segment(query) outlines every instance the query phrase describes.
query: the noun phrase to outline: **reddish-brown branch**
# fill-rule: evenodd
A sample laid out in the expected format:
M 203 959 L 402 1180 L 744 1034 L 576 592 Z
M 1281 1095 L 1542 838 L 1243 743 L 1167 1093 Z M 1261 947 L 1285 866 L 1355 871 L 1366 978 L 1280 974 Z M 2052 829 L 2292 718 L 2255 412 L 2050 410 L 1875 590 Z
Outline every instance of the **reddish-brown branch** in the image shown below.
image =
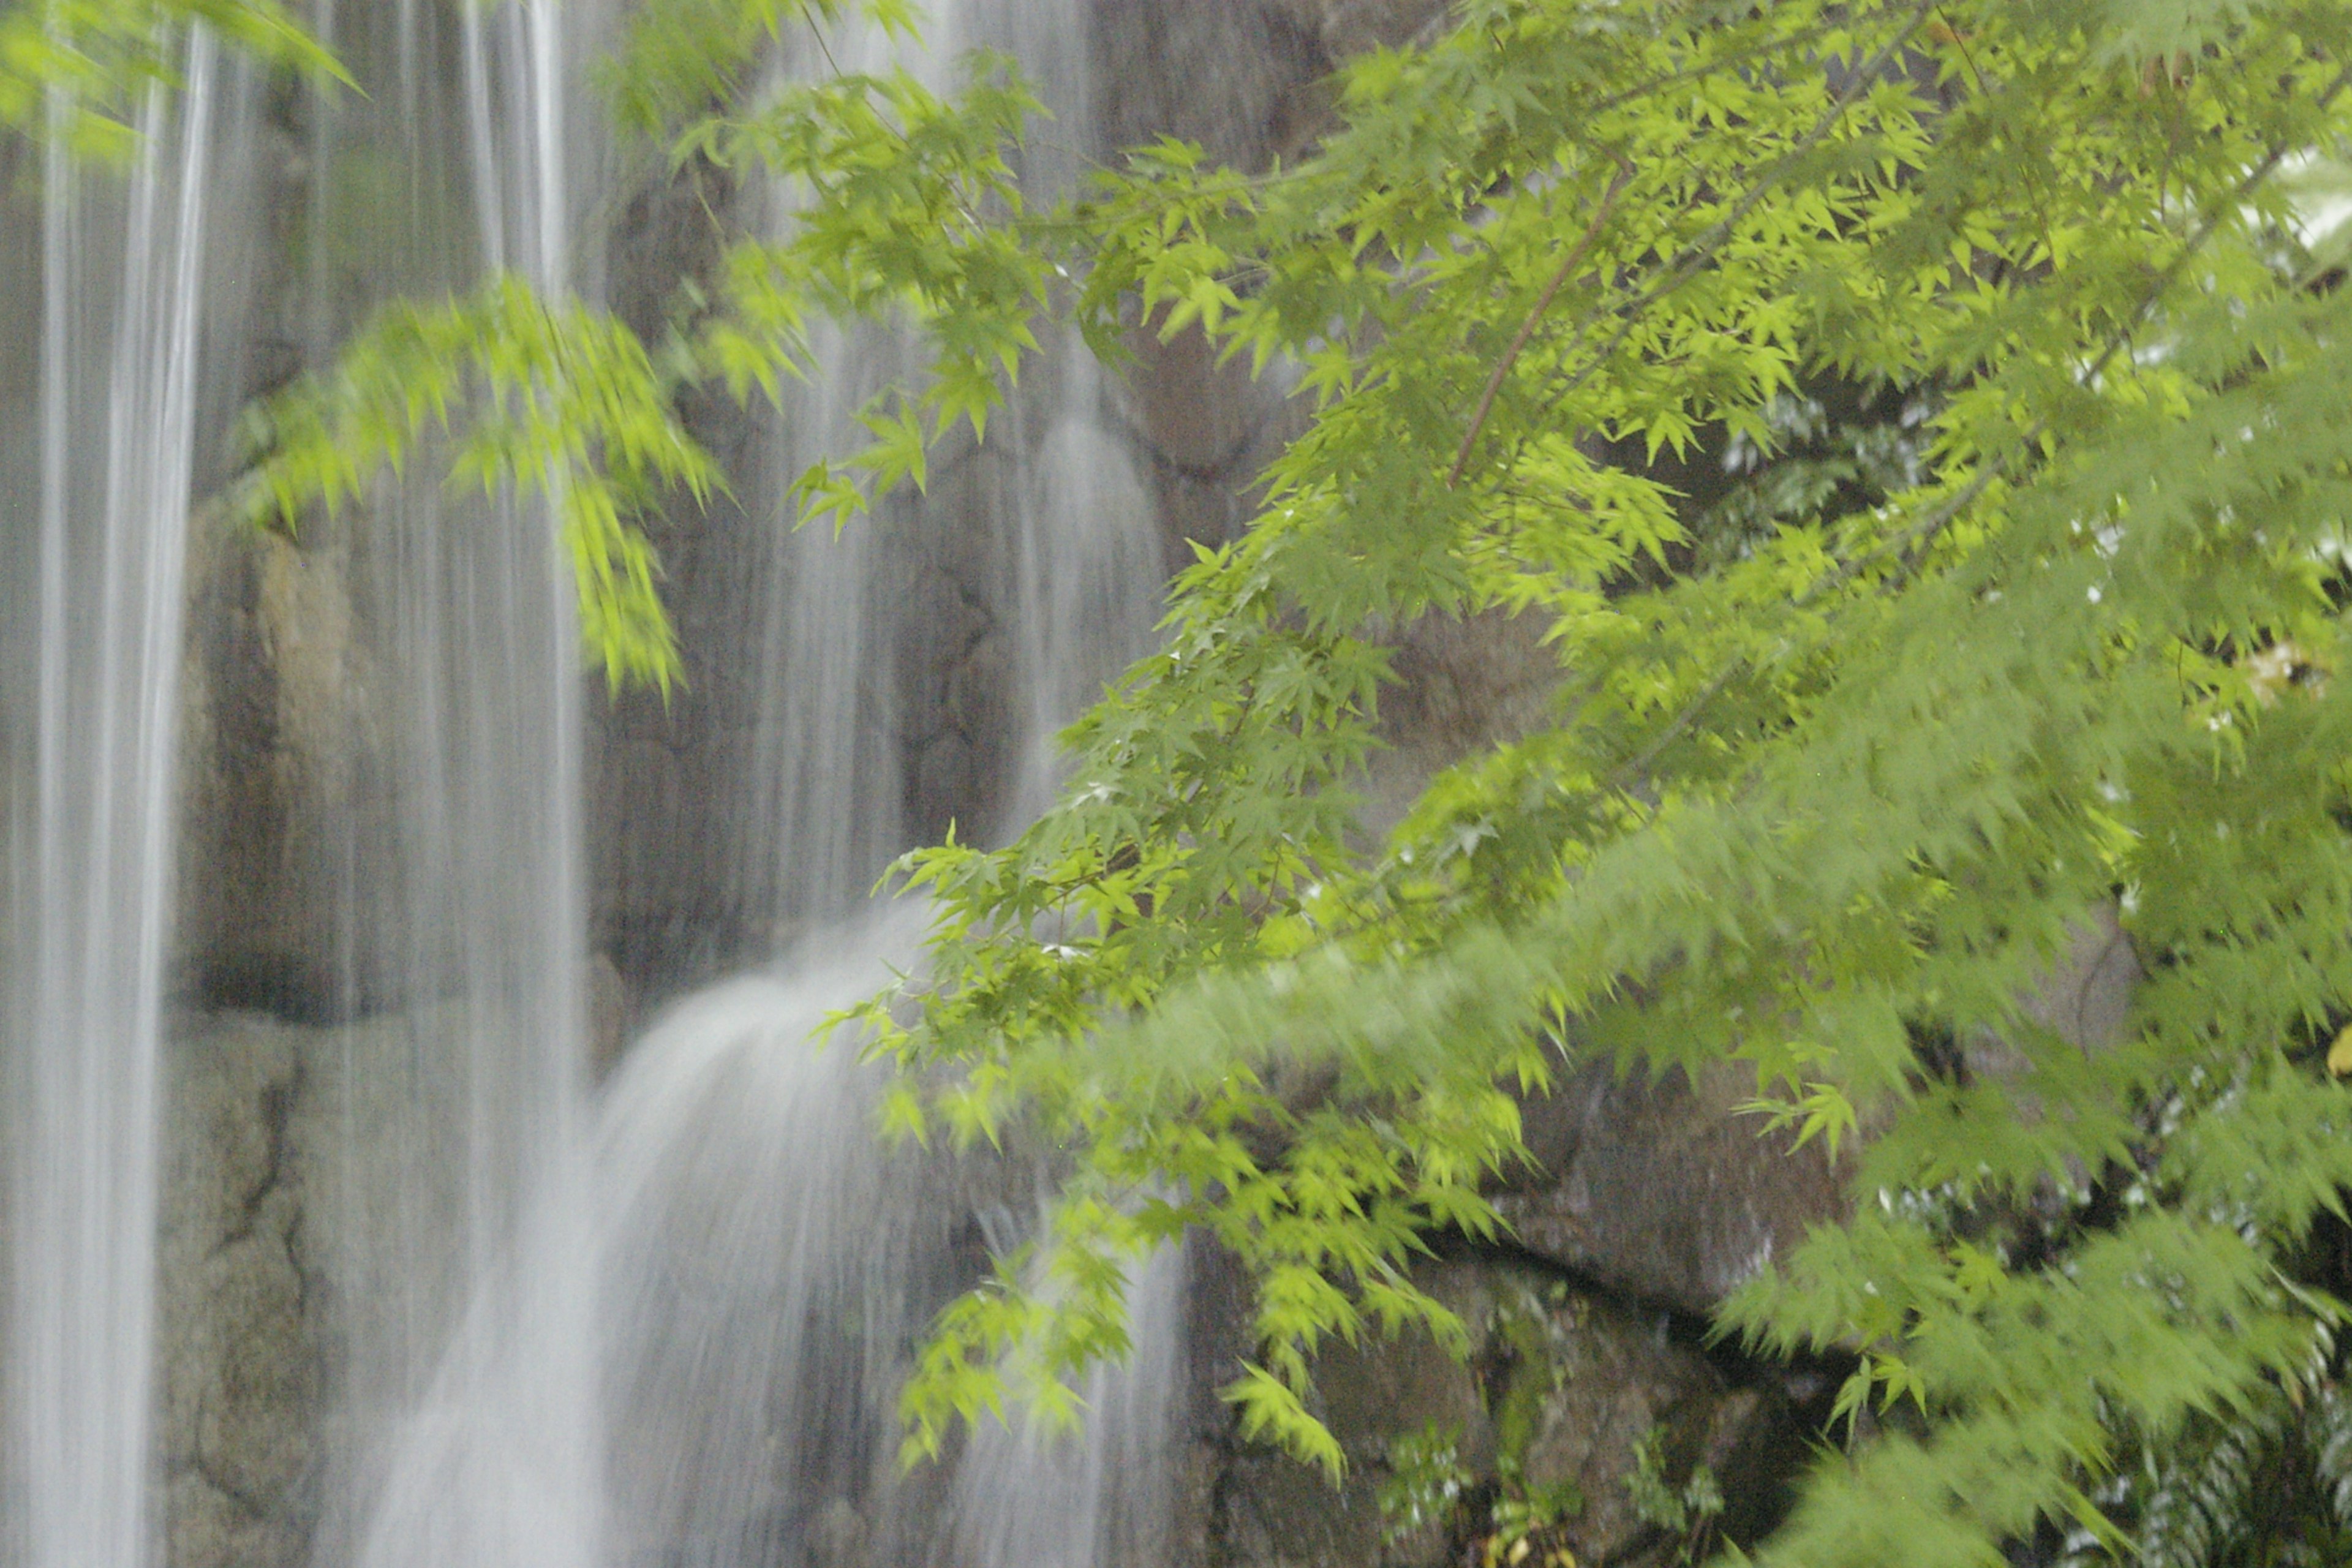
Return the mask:
M 1596 242 L 1634 172 L 1629 165 L 1622 168 L 1604 194 L 1591 223 L 1543 288 L 1528 316 L 1487 380 L 1446 480 L 1449 489 L 1458 484 L 1501 388 L 1561 288 L 1573 274 Z

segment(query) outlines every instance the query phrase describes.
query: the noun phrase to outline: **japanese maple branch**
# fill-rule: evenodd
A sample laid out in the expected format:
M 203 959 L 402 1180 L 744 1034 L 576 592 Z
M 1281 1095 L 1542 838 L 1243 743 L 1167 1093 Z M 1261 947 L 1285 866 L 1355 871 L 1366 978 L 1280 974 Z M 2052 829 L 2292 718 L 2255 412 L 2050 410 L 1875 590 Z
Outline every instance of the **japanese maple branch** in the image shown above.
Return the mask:
M 1537 298 L 1535 303 L 1487 380 L 1445 481 L 1449 489 L 1458 484 L 1503 384 L 1559 291 L 1594 246 L 1634 174 L 1632 165 L 1620 158 L 1620 171 L 1607 187 L 1590 224 L 1570 250 Z
M 1912 527 L 1877 549 L 1842 563 L 1798 596 L 1790 607 L 1804 608 L 1844 585 L 1892 553 L 1900 563 L 1894 585 L 1907 579 L 1925 550 L 2006 472 L 2016 457 L 2037 447 L 2049 426 L 2046 416 L 2032 426 L 2008 451 L 1992 457 L 1964 486 Z M 2136 310 L 2111 336 L 2081 378 L 2085 384 L 2095 383 L 2127 345 L 2231 213 L 2236 214 L 2294 149 L 2284 142 L 2273 146 L 2209 213 L 2201 226 L 2144 294 Z M 1744 653 L 1727 661 L 1645 748 L 1612 776 L 1616 787 L 1630 788 L 1645 776 L 1664 751 L 1680 738 L 1752 660 Z M 2347 67 L 2324 89 L 2314 107 L 2324 112 L 2352 83 L 2352 67 Z
M 1679 289 L 1714 260 L 1737 229 L 1770 194 L 1789 168 L 1819 147 L 1871 83 L 1877 80 L 1937 7 L 1937 0 L 1922 0 L 1893 38 L 1836 91 L 1818 121 L 1759 178 L 1734 206 L 1682 251 L 1666 271 L 1638 295 L 1612 308 L 1598 305 L 1575 325 L 1570 336 L 1578 335 L 1612 314 L 1621 317 L 1618 328 L 1600 352 L 1591 356 L 1562 389 L 1543 398 L 1548 408 L 1576 394 L 1611 359 L 1638 325 L 1643 311 Z M 1454 474 L 1457 478 L 1464 465 L 1457 458 Z
M 2137 333 L 2189 266 L 2231 215 L 2237 214 L 2295 148 L 2282 142 L 2273 145 L 2210 212 L 2197 232 L 2147 289 L 2132 314 L 2111 336 L 2080 379 L 2085 385 L 2095 384 Z M 1993 458 L 1970 484 L 1893 542 L 1907 566 L 2000 476 L 2016 456 L 2038 446 L 2050 423 L 2046 416 L 2031 426 L 2008 452 Z M 2321 93 L 2313 107 L 2323 114 L 2352 83 L 2352 66 L 2346 67 Z M 1873 557 L 1865 557 L 1823 580 L 1822 591 L 1833 588 L 1858 573 Z
M 1560 392 L 1547 401 L 1555 404 L 1572 395 L 1605 364 L 1636 329 L 1644 311 L 1681 288 L 1716 258 L 1738 228 L 1770 194 L 1787 171 L 1820 147 L 1865 90 L 1881 77 L 1935 9 L 1937 0 L 1922 0 L 1895 37 L 1868 62 L 1853 72 L 1816 121 L 1729 210 L 1683 252 L 1670 269 L 1639 295 L 1616 309 L 1621 322 L 1608 342 L 1592 356 Z M 1594 324 L 1607 313 L 1597 308 L 1577 330 Z

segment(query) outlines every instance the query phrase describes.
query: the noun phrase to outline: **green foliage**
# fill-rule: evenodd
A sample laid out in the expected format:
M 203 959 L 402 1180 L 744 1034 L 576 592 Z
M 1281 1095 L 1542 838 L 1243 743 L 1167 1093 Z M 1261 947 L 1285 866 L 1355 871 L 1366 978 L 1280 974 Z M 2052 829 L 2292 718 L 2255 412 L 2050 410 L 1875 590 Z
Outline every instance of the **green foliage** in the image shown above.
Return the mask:
M 1664 1447 L 1668 1434 L 1664 1426 L 1654 1426 L 1635 1442 L 1633 1468 L 1624 1480 L 1637 1517 L 1665 1534 L 1675 1543 L 1676 1563 L 1687 1565 L 1706 1558 L 1717 1523 L 1725 1501 L 1711 1469 L 1703 1463 L 1696 1464 L 1680 1488 L 1674 1485 L 1668 1471 Z
M 1561 1527 L 1576 1520 L 1585 1510 L 1587 1500 L 1573 1479 L 1564 1478 L 1547 1483 L 1529 1483 L 1520 1462 L 1506 1455 L 1502 1462 L 1501 1492 L 1491 1506 L 1489 1526 L 1479 1551 L 1480 1561 L 1488 1568 L 1575 1568 L 1576 1560 L 1560 1537 Z
M 2278 168 L 2342 137 L 2352 14 L 2325 4 L 1622 5 L 1471 0 L 1445 38 L 1349 68 L 1343 125 L 1307 163 L 1251 179 L 1172 143 L 1143 151 L 1066 215 L 1081 321 L 1106 346 L 1135 316 L 1302 366 L 1313 426 L 1269 470 L 1264 515 L 1177 584 L 1166 644 L 1069 733 L 1069 793 L 1013 845 L 921 851 L 904 868 L 940 910 L 929 973 L 864 1014 L 886 1048 L 914 1068 L 892 1117 L 917 1134 L 992 1139 L 1021 1118 L 1072 1153 L 1075 1268 L 1103 1278 L 1181 1223 L 1208 1228 L 1256 1279 L 1258 1359 L 1232 1391 L 1245 1428 L 1337 1469 L 1308 1396 L 1317 1346 L 1410 1323 L 1459 1335 L 1406 1270 L 1433 1228 L 1493 1229 L 1480 1183 L 1518 1153 L 1512 1089 L 1591 1055 L 1650 1068 L 1745 1061 L 1764 1108 L 1851 1150 L 1864 1206 L 1729 1303 L 1724 1322 L 1759 1350 L 1844 1349 L 1864 1357 L 1847 1402 L 1906 1407 L 1818 1473 L 1767 1563 L 1979 1564 L 2053 1519 L 2111 1531 L 2092 1497 L 2134 1431 L 2159 1443 L 2305 1364 L 2336 1309 L 2285 1268 L 2352 1169 L 2345 1100 L 2310 1049 L 2352 994 L 2341 619 L 2352 301 L 2318 289 Z M 1423 614 L 1539 616 L 1563 674 L 1554 721 L 1441 775 L 1386 846 L 1359 842 L 1346 785 L 1371 748 L 1388 628 Z M 950 1313 L 906 1401 L 919 1450 L 984 1404 L 1004 1356 L 1052 1376 L 1118 1333 L 1115 1298 L 1038 1300 L 1002 1280 L 983 1318 Z M 2042 1025 L 2023 1001 L 2080 923 L 2116 899 L 2151 972 L 2124 1042 L 2091 1052 Z M 1819 434 L 1790 413 L 1833 384 L 1912 413 L 1724 503 L 1699 509 L 1660 477 L 1708 450 L 1752 450 L 1758 473 Z M 1984 1222 L 2115 1171 L 2138 1172 L 2121 1201 L 2032 1246 Z M 1929 1071 L 1915 1042 L 1993 1033 L 2025 1064 L 2011 1082 Z
M 253 521 L 298 527 L 306 505 L 363 502 L 384 469 L 400 470 L 428 431 L 451 438 L 451 482 L 478 486 L 487 498 L 509 486 L 554 506 L 578 584 L 584 643 L 614 688 L 636 679 L 668 688 L 677 667 L 675 636 L 658 596 L 656 554 L 635 520 L 672 489 L 703 500 L 721 479 L 715 463 L 680 427 L 672 400 L 673 387 L 635 338 L 614 320 L 574 305 L 554 306 L 512 277 L 495 279 L 473 298 L 434 307 L 394 305 L 350 343 L 329 377 L 303 382 L 254 414 L 249 437 L 260 459 L 246 478 L 244 510 Z
M 430 431 L 455 437 L 457 478 L 543 495 L 560 506 L 577 578 L 587 650 L 614 686 L 648 682 L 667 691 L 678 672 L 675 633 L 658 594 L 659 563 L 638 521 L 647 509 L 682 493 L 698 505 L 723 477 L 679 421 L 677 397 L 688 385 L 779 403 L 784 384 L 812 373 L 809 322 L 820 313 L 894 321 L 916 330 L 931 348 L 908 383 L 878 395 L 859 414 L 871 442 L 817 462 L 793 487 L 802 517 L 845 521 L 899 483 L 925 483 L 929 446 L 962 421 L 979 434 L 1037 342 L 1034 321 L 1045 305 L 1051 258 L 1023 242 L 1013 153 L 1034 102 L 1005 61 L 975 56 L 961 92 L 941 96 L 902 69 L 887 75 L 833 75 L 777 88 L 747 114 L 726 112 L 765 50 L 794 21 L 814 28 L 859 17 L 903 35 L 911 21 L 899 0 L 656 0 L 636 16 L 607 86 L 625 122 L 667 136 L 671 157 L 782 181 L 799 195 L 783 237 L 736 237 L 723 258 L 719 299 L 688 289 L 662 341 L 646 344 L 619 321 L 574 302 L 542 300 L 518 278 L 493 279 L 474 298 L 429 308 L 397 304 L 352 341 L 334 370 L 280 396 L 256 424 L 252 515 L 295 524 L 304 506 L 356 500 L 383 469 L 403 468 Z
M 1573 1479 L 1530 1484 L 1524 1474 L 1525 1443 L 1513 1444 L 1507 1436 L 1497 1460 L 1500 1486 L 1482 1489 L 1459 1458 L 1460 1430 L 1433 1423 L 1392 1440 L 1388 1447 L 1389 1476 L 1378 1493 L 1385 1540 L 1395 1544 L 1433 1526 L 1468 1540 L 1484 1568 L 1575 1568 L 1575 1558 L 1561 1538 L 1561 1527 L 1583 1514 L 1587 1500 Z
M 1384 1523 L 1384 1539 L 1392 1544 L 1432 1527 L 1451 1528 L 1475 1478 L 1460 1460 L 1460 1426 L 1444 1426 L 1433 1420 L 1419 1430 L 1392 1439 L 1388 1446 L 1389 1476 L 1379 1491 L 1379 1504 Z
M 2102 1490 L 2099 1503 L 2130 1531 L 2129 1547 L 2079 1527 L 2066 1537 L 2055 1560 L 2070 1568 L 2129 1560 L 2155 1568 L 2314 1568 L 2352 1557 L 2352 1406 L 2334 1381 L 2293 1382 L 2262 1390 L 2246 1409 L 2227 1419 L 2198 1418 L 2168 1443 L 2141 1449 Z
M 874 397 L 858 416 L 874 438 L 865 448 L 820 459 L 793 486 L 803 519 L 829 515 L 838 527 L 903 481 L 924 486 L 929 447 L 961 421 L 984 437 L 987 416 L 1016 378 L 1023 357 L 1039 347 L 1033 322 L 1046 303 L 1050 259 L 1024 244 L 1017 226 L 1024 208 L 1012 156 L 1028 117 L 1041 111 L 1007 61 L 974 55 L 961 93 L 941 98 L 904 68 L 884 75 L 836 73 L 777 89 L 749 117 L 707 116 L 679 133 L 674 156 L 761 172 L 802 194 L 785 240 L 739 240 L 727 256 L 724 308 L 705 325 L 696 344 L 699 366 L 741 400 L 756 390 L 775 401 L 784 378 L 805 379 L 810 369 L 805 325 L 812 312 L 898 322 L 916 332 L 931 352 L 907 382 Z
M 173 82 L 173 51 L 178 27 L 199 23 L 265 64 L 299 70 L 318 79 L 350 83 L 339 64 L 299 25 L 278 0 L 7 0 L 0 5 L 0 131 L 63 135 L 79 153 L 110 160 L 127 156 L 136 137 L 129 121 L 142 89 Z

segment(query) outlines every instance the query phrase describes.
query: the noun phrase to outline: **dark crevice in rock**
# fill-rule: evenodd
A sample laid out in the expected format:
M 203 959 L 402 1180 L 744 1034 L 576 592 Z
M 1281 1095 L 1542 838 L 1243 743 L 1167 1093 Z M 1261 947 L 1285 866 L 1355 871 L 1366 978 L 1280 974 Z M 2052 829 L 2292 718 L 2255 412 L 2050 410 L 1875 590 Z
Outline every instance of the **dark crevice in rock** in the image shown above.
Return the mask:
M 259 1226 L 263 1206 L 289 1179 L 292 1173 L 293 1152 L 290 1134 L 293 1110 L 300 1092 L 305 1074 L 303 1061 L 297 1056 L 289 1078 L 263 1087 L 257 1106 L 265 1138 L 263 1171 L 249 1189 L 237 1196 L 236 1215 L 214 1250 L 215 1254 L 253 1237 Z
M 1234 482 L 1235 477 L 1231 471 L 1237 461 L 1246 454 L 1245 448 L 1217 463 L 1204 464 L 1183 461 L 1171 456 L 1144 441 L 1139 441 L 1149 460 L 1158 474 L 1176 477 L 1194 483 L 1205 485 L 1226 485 Z
M 1825 1382 L 1832 1393 L 1853 1369 L 1856 1358 L 1846 1352 L 1802 1354 L 1785 1359 L 1747 1351 L 1732 1337 L 1722 1333 L 1710 1315 L 1694 1312 L 1681 1304 L 1632 1291 L 1604 1277 L 1579 1269 L 1500 1237 L 1487 1241 L 1454 1233 L 1437 1238 L 1432 1250 L 1443 1260 L 1514 1265 L 1534 1270 L 1559 1282 L 1579 1297 L 1631 1316 L 1655 1322 L 1662 1340 L 1705 1359 L 1732 1387 L 1763 1389 L 1788 1394 L 1801 1405 L 1815 1398 Z
M 227 1501 L 254 1523 L 268 1523 L 275 1517 L 275 1511 L 267 1500 L 254 1496 L 220 1472 L 218 1466 L 199 1448 L 194 1458 L 170 1468 L 167 1474 L 192 1478 Z

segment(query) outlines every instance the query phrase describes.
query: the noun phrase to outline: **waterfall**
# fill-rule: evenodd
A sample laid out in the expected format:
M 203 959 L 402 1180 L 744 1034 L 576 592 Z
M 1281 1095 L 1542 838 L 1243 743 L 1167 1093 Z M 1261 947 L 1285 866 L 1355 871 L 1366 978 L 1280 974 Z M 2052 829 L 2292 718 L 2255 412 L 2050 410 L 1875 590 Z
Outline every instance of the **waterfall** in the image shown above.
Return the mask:
M 759 719 L 739 860 L 751 885 L 739 897 L 790 931 L 835 917 L 862 899 L 890 858 L 943 824 L 919 822 L 908 799 L 929 793 L 923 757 L 909 757 L 897 672 L 947 664 L 964 678 L 949 700 L 974 732 L 975 773 L 1004 772 L 975 802 L 982 819 L 958 824 L 966 841 L 1027 821 L 1047 802 L 1051 734 L 1084 708 L 1102 680 L 1148 646 L 1160 570 L 1149 510 L 1122 445 L 1109 434 L 1098 367 L 1073 333 L 1031 367 L 987 445 L 953 435 L 934 456 L 928 497 L 902 492 L 838 534 L 826 525 L 782 533 L 769 570 Z M 927 7 L 926 50 L 909 61 L 874 28 L 854 26 L 820 47 L 803 38 L 788 54 L 792 68 L 870 74 L 903 64 L 943 92 L 963 51 L 985 47 L 1013 56 L 1054 115 L 1024 158 L 1031 190 L 1067 186 L 1080 168 L 1082 150 L 1067 144 L 1090 121 L 1086 7 L 1070 0 L 961 0 Z M 814 374 L 778 439 L 767 479 L 777 492 L 816 460 L 856 449 L 867 435 L 856 417 L 870 395 L 912 370 L 912 346 L 884 325 L 814 325 Z M 960 584 L 959 624 L 944 627 L 908 584 L 928 555 L 946 558 Z M 775 191 L 772 224 L 789 225 L 789 195 Z
M 878 326 L 821 330 L 809 389 L 789 408 L 768 468 L 773 526 L 761 694 L 740 860 L 751 923 L 802 934 L 771 976 L 736 981 L 685 1001 L 633 1049 L 602 1109 L 610 1429 L 631 1436 L 613 1456 L 616 1563 L 721 1568 L 804 1562 L 828 1568 L 908 1562 L 973 1568 L 1107 1568 L 1163 1555 L 1184 1268 L 1174 1248 L 1150 1261 L 1133 1286 L 1138 1352 L 1128 1365 L 1098 1369 L 1084 1392 L 1093 1415 L 1080 1438 L 991 1422 L 946 1466 L 897 1474 L 894 1406 L 908 1352 L 940 1306 L 1022 1232 L 1049 1173 L 1032 1161 L 950 1163 L 878 1146 L 874 1130 L 879 1069 L 857 1063 L 855 1039 L 811 1040 L 824 1016 L 871 992 L 916 957 L 921 910 L 859 910 L 866 889 L 916 830 L 898 672 L 962 655 L 972 681 L 1000 671 L 1005 690 L 962 694 L 1005 723 L 994 829 L 1016 825 L 1050 796 L 1052 737 L 1150 638 L 1160 567 L 1150 510 L 1112 428 L 1097 369 L 1074 338 L 1033 366 L 985 445 L 940 453 L 927 496 L 898 495 L 838 535 L 824 525 L 791 532 L 781 493 L 793 475 L 860 439 L 854 414 L 869 393 L 912 364 L 912 346 Z M 925 56 L 905 63 L 939 86 L 958 51 L 989 46 L 1014 55 L 1065 126 L 1087 124 L 1084 10 L 1071 0 L 968 0 L 930 8 Z M 876 31 L 855 26 L 788 49 L 788 68 L 874 71 L 901 63 Z M 948 648 L 910 581 L 942 554 L 952 558 L 971 649 Z M 1032 181 L 1066 181 L 1076 154 L 1050 144 L 1032 154 Z M 792 222 L 785 194 L 771 192 L 772 224 Z
M 745 903 L 777 938 L 770 965 L 677 1004 L 596 1099 L 589 1079 L 582 774 L 587 726 L 570 572 L 543 505 L 453 493 L 422 462 L 292 544 L 254 541 L 263 598 L 336 606 L 339 626 L 289 615 L 271 662 L 280 742 L 315 768 L 291 861 L 327 883 L 323 1011 L 371 1022 L 328 1037 L 298 1084 L 336 1141 L 303 1169 L 301 1283 L 321 1285 L 329 1397 L 302 1530 L 320 1568 L 765 1568 L 771 1563 L 1108 1568 L 1160 1556 L 1184 1279 L 1173 1250 L 1139 1271 L 1136 1358 L 1091 1376 L 1082 1438 L 994 1426 L 911 1476 L 896 1464 L 895 1397 L 929 1318 L 1042 1214 L 1054 1173 L 1045 1155 L 954 1161 L 883 1146 L 874 1128 L 881 1069 L 814 1031 L 919 954 L 922 910 L 866 904 L 881 865 L 929 831 L 938 799 L 904 723 L 909 677 L 959 637 L 966 837 L 1007 832 L 1050 796 L 1052 733 L 1150 639 L 1160 560 L 1098 371 L 1075 339 L 1052 345 L 981 444 L 940 453 L 929 497 L 898 496 L 843 534 L 791 529 L 782 491 L 795 468 L 854 438 L 856 402 L 912 353 L 887 331 L 849 328 L 823 342 L 814 388 L 765 434 L 764 479 L 742 487 L 766 537 L 761 626 L 743 629 L 761 691 L 729 824 Z M 7 1077 L 5 1445 L 0 1447 L 0 1568 L 150 1568 L 155 1549 L 157 1146 L 186 531 L 243 373 L 205 362 L 247 325 L 244 308 L 203 300 L 208 231 L 218 268 L 285 246 L 273 322 L 294 363 L 320 366 L 375 305 L 465 289 L 496 270 L 595 300 L 610 171 L 582 77 L 625 0 L 314 0 L 306 14 L 367 89 L 285 114 L 195 37 L 176 86 L 145 97 L 137 162 L 118 176 L 45 154 L 37 229 L 0 222 L 0 260 L 41 286 L 0 292 L 0 342 L 38 374 L 0 377 L 0 809 L 9 920 L 0 937 L 0 1028 Z M 1089 122 L 1080 0 L 954 0 L 934 7 L 924 72 L 979 45 L 1014 53 L 1067 128 Z M 291 195 L 224 216 L 247 143 L 266 143 Z M 905 585 L 950 556 L 968 623 L 944 628 Z M 890 64 L 885 41 L 855 26 L 828 38 L 831 69 Z M 1067 179 L 1075 151 L 1048 144 L 1032 155 L 1034 180 Z
M 9 584 L 5 619 L 34 633 L 34 647 L 10 647 L 33 670 L 29 731 L 30 786 L 10 812 L 12 881 L 5 989 L 10 1143 L 6 1489 L 0 1496 L 5 1560 L 25 1568 L 144 1568 L 155 1532 L 148 1501 L 156 1318 L 157 1108 L 185 554 L 197 403 L 196 352 L 218 71 L 211 37 L 200 30 L 185 47 L 183 91 L 148 90 L 137 115 L 138 150 L 125 178 L 78 169 L 53 136 L 41 170 L 36 484 L 10 478 L 1 562 L 33 580 Z
M 990 1422 L 978 1428 L 958 1468 L 954 1500 L 955 1542 L 971 1568 L 1152 1568 L 1177 1556 L 1169 1514 L 1174 1476 L 1173 1426 L 1184 1367 L 1182 1311 L 1186 1298 L 1186 1268 L 1182 1250 L 1170 1246 L 1148 1258 L 1128 1294 L 1133 1349 L 1129 1363 L 1093 1368 L 1080 1389 L 1088 1424 L 1077 1438 L 1024 1421 Z
M 352 970 L 408 1002 L 404 1058 L 346 1059 L 340 1235 L 345 1279 L 335 1477 L 315 1557 L 338 1568 L 584 1568 L 600 1561 L 603 1443 L 597 1388 L 581 792 L 583 678 L 571 573 L 547 505 L 503 495 L 484 500 L 425 479 L 383 482 L 351 529 L 354 594 L 375 617 L 373 679 L 391 693 L 383 764 L 395 779 L 390 831 L 352 821 L 343 892 Z M 581 190 L 599 174 L 574 79 L 602 29 L 597 5 L 519 0 L 493 6 L 326 9 L 321 25 L 376 80 L 373 100 L 342 106 L 318 160 L 331 181 L 362 182 L 387 142 L 402 150 L 409 211 L 364 215 L 370 231 L 406 223 L 427 239 L 344 262 L 352 278 L 314 283 L 313 296 L 428 294 L 510 271 L 554 299 L 581 289 Z M 352 217 L 322 202 L 320 224 Z

